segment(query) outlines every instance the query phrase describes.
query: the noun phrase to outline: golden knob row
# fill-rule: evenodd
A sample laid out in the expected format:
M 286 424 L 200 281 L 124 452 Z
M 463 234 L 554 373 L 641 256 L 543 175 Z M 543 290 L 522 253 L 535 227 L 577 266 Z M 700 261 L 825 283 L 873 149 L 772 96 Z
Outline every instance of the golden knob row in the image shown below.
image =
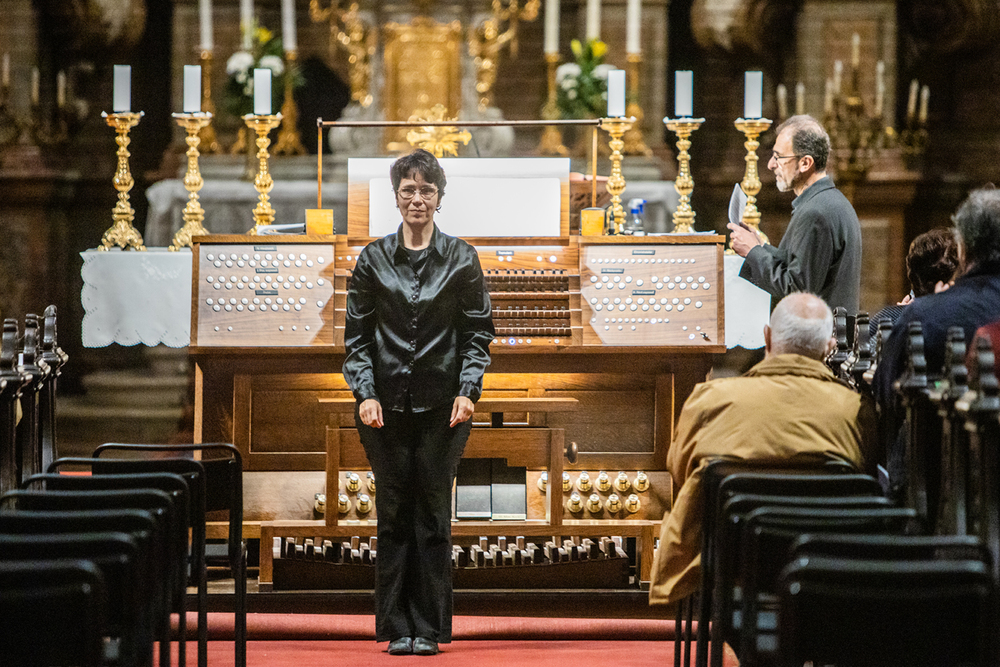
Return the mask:
M 628 474 L 623 471 L 619 471 L 613 480 L 606 471 L 599 471 L 596 480 L 592 480 L 588 472 L 584 471 L 579 473 L 574 483 L 569 472 L 564 472 L 562 478 L 562 492 L 571 492 L 573 488 L 582 493 L 590 492 L 594 488 L 603 493 L 607 493 L 615 490 L 624 494 L 633 489 L 640 493 L 649 489 L 650 485 L 648 476 L 642 471 L 637 472 L 635 478 L 630 480 Z M 539 478 L 537 484 L 540 491 L 545 493 L 548 482 L 548 472 L 543 472 Z

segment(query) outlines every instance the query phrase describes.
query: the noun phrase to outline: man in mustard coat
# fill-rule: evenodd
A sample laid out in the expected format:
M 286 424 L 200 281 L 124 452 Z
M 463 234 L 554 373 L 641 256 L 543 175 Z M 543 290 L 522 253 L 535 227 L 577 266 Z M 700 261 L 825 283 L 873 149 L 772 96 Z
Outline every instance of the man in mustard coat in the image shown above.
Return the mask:
M 684 404 L 667 458 L 675 492 L 673 508 L 665 515 L 654 560 L 650 604 L 670 604 L 684 598 L 699 589 L 702 524 L 702 470 L 708 459 L 723 456 L 741 460 L 757 459 L 846 460 L 860 467 L 874 467 L 870 449 L 876 441 L 875 414 L 870 401 L 836 378 L 822 360 L 835 346 L 832 312 L 822 299 L 807 293 L 794 293 L 780 300 L 765 328 L 765 359 L 740 377 L 717 379 L 698 385 Z

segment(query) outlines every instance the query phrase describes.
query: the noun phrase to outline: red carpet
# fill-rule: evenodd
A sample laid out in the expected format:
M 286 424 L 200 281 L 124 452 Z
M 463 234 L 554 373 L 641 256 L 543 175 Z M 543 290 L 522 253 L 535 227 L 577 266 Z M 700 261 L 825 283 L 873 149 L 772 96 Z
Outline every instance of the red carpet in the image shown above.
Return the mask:
M 453 620 L 453 637 L 456 641 L 515 640 L 668 641 L 674 639 L 674 621 L 643 619 L 599 619 L 455 616 Z M 340 615 L 252 613 L 247 615 L 248 640 L 363 640 L 374 641 L 375 631 L 374 615 Z M 209 640 L 233 640 L 233 614 L 211 613 L 209 617 Z M 187 619 L 187 634 L 189 641 L 196 638 L 197 614 L 189 611 Z
M 673 664 L 673 641 L 633 641 L 627 642 L 605 641 L 528 640 L 510 641 L 458 641 L 442 646 L 442 652 L 436 656 L 391 656 L 385 652 L 386 644 L 354 640 L 328 641 L 290 641 L 249 641 L 247 648 L 247 667 L 303 667 L 307 665 L 356 665 L 360 667 L 388 667 L 419 663 L 432 667 L 489 667 L 536 666 L 542 664 L 581 665 L 606 662 L 634 667 L 667 667 Z M 208 660 L 210 667 L 230 667 L 234 665 L 233 641 L 214 641 L 209 643 Z M 187 665 L 197 665 L 197 643 L 189 642 L 187 646 Z M 725 667 L 737 667 L 738 663 L 727 647 L 724 663 Z
M 455 616 L 453 622 L 454 643 L 442 645 L 442 653 L 433 657 L 411 656 L 390 656 L 385 652 L 387 644 L 374 642 L 374 616 L 292 614 L 248 614 L 248 667 L 302 667 L 306 665 L 351 664 L 378 667 L 428 661 L 438 667 L 463 666 L 490 667 L 535 666 L 541 661 L 563 664 L 587 664 L 596 660 L 627 664 L 631 667 L 666 667 L 673 664 L 674 622 L 662 620 L 576 619 Z M 233 615 L 209 613 L 209 666 L 214 667 L 234 666 Z M 195 665 L 197 660 L 197 642 L 187 641 L 188 665 Z M 188 613 L 189 640 L 194 638 L 197 620 L 195 613 Z M 727 646 L 724 667 L 735 667 L 739 664 Z

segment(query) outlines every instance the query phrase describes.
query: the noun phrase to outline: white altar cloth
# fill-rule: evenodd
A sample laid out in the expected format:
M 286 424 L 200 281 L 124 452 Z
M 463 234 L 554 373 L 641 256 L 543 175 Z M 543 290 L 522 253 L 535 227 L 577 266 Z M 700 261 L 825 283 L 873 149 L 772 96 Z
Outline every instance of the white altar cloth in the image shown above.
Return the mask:
M 744 259 L 737 255 L 724 255 L 725 338 L 727 348 L 742 347 L 746 349 L 757 349 L 764 346 L 763 328 L 769 322 L 771 298 L 769 294 L 739 276 Z
M 84 284 L 81 297 L 85 312 L 82 328 L 82 342 L 85 347 L 104 347 L 114 343 L 126 346 L 141 344 L 152 347 L 161 344 L 175 348 L 188 346 L 190 339 L 192 256 L 189 248 L 174 253 L 162 248 L 149 248 L 146 252 L 126 251 L 117 248 L 107 251 L 88 250 L 80 253 L 84 262 L 81 271 Z

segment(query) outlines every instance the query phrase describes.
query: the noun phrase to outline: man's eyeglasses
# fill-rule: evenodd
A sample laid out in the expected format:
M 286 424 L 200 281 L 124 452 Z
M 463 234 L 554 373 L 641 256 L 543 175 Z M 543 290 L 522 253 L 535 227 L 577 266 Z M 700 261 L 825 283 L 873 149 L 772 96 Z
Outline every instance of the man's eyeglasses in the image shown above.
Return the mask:
M 784 155 L 786 156 L 781 155 L 776 152 L 772 152 L 772 157 L 775 161 L 779 161 L 792 158 L 798 158 L 805 157 L 802 155 L 793 154 L 791 155 Z
M 422 200 L 426 201 L 431 199 L 438 195 L 439 191 L 436 187 L 425 186 L 420 188 L 404 187 L 397 190 L 398 196 L 404 200 L 410 200 L 419 195 Z

